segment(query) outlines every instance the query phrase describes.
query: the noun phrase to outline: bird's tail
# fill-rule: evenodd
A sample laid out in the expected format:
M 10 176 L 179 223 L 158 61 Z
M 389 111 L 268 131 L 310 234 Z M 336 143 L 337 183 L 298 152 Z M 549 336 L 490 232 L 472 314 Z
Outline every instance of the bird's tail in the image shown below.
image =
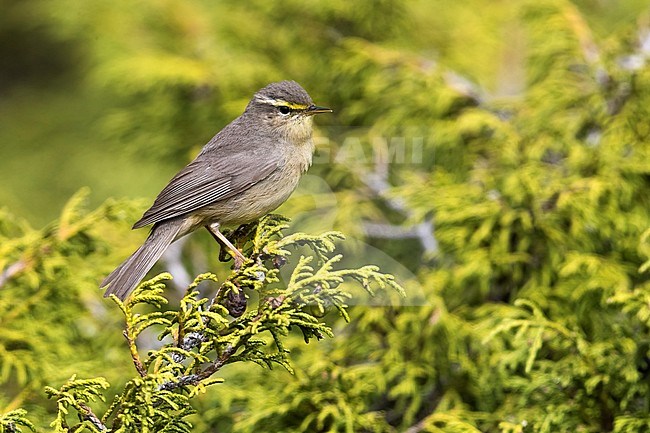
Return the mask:
M 182 226 L 182 221 L 168 221 L 161 224 L 154 226 L 145 242 L 127 259 L 121 264 L 102 281 L 100 288 L 107 288 L 103 296 L 107 297 L 114 293 L 123 302 L 162 255 L 165 250 L 176 238 Z

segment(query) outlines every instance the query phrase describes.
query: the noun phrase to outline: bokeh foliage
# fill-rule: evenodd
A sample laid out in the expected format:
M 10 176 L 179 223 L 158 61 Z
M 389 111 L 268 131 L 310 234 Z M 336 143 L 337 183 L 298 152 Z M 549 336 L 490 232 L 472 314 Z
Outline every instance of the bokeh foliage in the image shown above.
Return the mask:
M 332 324 L 335 337 L 306 347 L 298 335 L 288 341 L 294 375 L 282 371 L 251 373 L 250 367 L 232 365 L 223 384 L 200 396 L 190 419 L 196 431 L 371 432 L 463 432 L 650 431 L 649 369 L 650 171 L 650 15 L 645 2 L 543 1 L 506 2 L 378 1 L 281 2 L 137 1 L 6 1 L 5 27 L 16 32 L 28 20 L 37 36 L 64 53 L 54 77 L 8 75 L 3 91 L 16 101 L 40 100 L 40 94 L 52 95 L 53 107 L 63 107 L 61 92 L 75 88 L 70 103 L 77 108 L 92 100 L 94 109 L 70 118 L 99 144 L 86 150 L 94 159 L 98 190 L 152 196 L 173 171 L 189 159 L 208 138 L 241 111 L 254 90 L 273 80 L 288 78 L 300 81 L 318 103 L 336 108 L 333 117 L 320 119 L 318 135 L 330 138 L 310 172 L 328 187 L 305 189 L 281 209 L 308 229 L 335 228 L 387 253 L 385 273 L 401 265 L 412 273 L 402 284 L 423 296 L 415 305 L 352 308 L 350 325 Z M 22 375 L 4 374 L 4 413 L 26 403 L 46 409 L 36 393 L 45 383 L 55 387 L 71 375 L 62 365 L 84 376 L 103 375 L 120 382 L 119 333 L 111 312 L 96 315 L 111 326 L 65 309 L 102 308 L 91 289 L 118 256 L 134 245 L 125 234 L 131 210 L 101 206 L 84 235 L 60 236 L 55 228 L 37 232 L 3 213 L 3 245 L 24 245 L 0 256 L 5 265 L 46 252 L 55 261 L 40 269 L 37 260 L 20 282 L 40 296 L 33 323 L 53 337 L 21 334 L 21 370 L 1 357 L 4 371 L 26 371 Z M 409 150 L 415 137 L 422 146 L 421 158 L 398 163 L 377 158 L 376 138 L 403 137 Z M 16 110 L 0 107 L 8 120 L 27 116 L 19 103 Z M 189 257 L 206 257 L 200 244 L 185 249 Z M 46 355 L 53 373 L 35 361 Z M 26 142 L 42 141 L 43 134 L 21 138 Z M 29 58 L 44 56 L 33 43 Z M 200 260 L 187 259 L 192 270 L 201 268 Z M 38 82 L 38 97 L 24 82 Z M 98 366 L 97 352 L 111 360 Z M 58 285 L 70 290 L 46 295 Z M 53 342 L 32 348 L 29 341 Z M 104 162 L 107 155 L 116 155 L 117 162 Z M 376 227 L 397 235 L 384 237 Z M 0 129 L 3 142 L 13 137 Z

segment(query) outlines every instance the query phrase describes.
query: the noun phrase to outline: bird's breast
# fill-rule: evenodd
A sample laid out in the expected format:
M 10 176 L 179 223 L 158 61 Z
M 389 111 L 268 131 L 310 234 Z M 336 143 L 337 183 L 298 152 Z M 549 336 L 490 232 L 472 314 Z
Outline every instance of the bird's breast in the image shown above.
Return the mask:
M 283 143 L 284 153 L 276 170 L 266 177 L 238 194 L 227 199 L 218 201 L 195 212 L 193 225 L 203 225 L 214 222 L 218 222 L 223 225 L 236 225 L 254 221 L 276 209 L 285 202 L 296 188 L 302 175 L 311 165 L 314 146 L 312 140 L 308 140 L 299 145 Z
M 294 170 L 298 171 L 298 175 L 302 174 L 308 170 L 312 163 L 312 159 L 314 151 L 314 145 L 313 141 L 310 137 L 301 144 L 292 146 L 291 147 L 290 154 L 286 160 L 290 170 Z

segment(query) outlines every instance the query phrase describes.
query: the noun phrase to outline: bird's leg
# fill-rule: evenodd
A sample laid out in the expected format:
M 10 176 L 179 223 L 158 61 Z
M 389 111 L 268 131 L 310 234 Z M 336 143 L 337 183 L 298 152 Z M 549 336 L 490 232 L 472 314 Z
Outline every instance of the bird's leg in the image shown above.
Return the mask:
M 220 232 L 218 223 L 214 223 L 206 226 L 206 228 L 216 240 L 226 246 L 230 251 L 233 256 L 235 269 L 240 269 L 246 259 L 244 255 Z

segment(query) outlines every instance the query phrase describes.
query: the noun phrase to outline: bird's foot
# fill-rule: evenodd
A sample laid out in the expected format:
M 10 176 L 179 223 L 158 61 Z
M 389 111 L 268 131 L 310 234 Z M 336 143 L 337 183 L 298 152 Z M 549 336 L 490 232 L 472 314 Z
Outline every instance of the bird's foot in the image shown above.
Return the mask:
M 241 251 L 237 248 L 220 232 L 218 223 L 214 223 L 205 227 L 219 243 L 226 247 L 233 258 L 234 262 L 234 270 L 240 270 L 246 260 L 246 258 Z

